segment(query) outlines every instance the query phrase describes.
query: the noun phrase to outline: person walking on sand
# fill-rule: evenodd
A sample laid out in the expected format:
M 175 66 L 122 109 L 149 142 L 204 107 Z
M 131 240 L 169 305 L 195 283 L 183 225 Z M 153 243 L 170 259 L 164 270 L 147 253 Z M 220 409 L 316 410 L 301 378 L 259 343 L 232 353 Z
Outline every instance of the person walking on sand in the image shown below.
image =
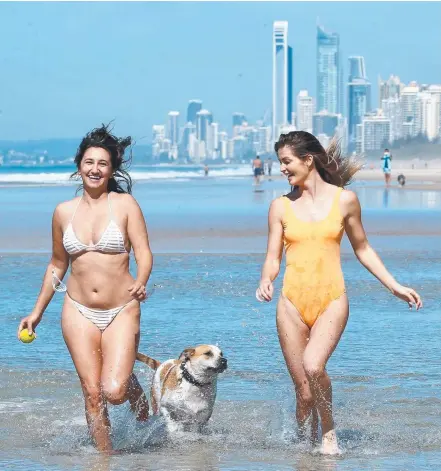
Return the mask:
M 254 172 L 254 181 L 255 185 L 259 185 L 261 181 L 261 177 L 263 173 L 263 163 L 259 156 L 256 156 L 252 163 L 252 167 Z
M 384 174 L 386 186 L 390 186 L 391 174 L 391 166 L 392 156 L 390 153 L 389 149 L 386 148 L 382 157 L 381 156 L 382 164 L 382 169 Z
M 55 291 L 66 292 L 61 317 L 62 333 L 80 380 L 85 402 L 86 417 L 91 437 L 100 452 L 111 452 L 110 422 L 106 404 L 123 404 L 127 399 L 138 421 L 148 420 L 149 410 L 147 398 L 133 371 L 140 334 L 140 304 L 147 296 L 145 287 L 150 276 L 153 261 L 145 221 L 139 205 L 131 195 L 131 179 L 125 168 L 124 152 L 131 143 L 131 137 L 121 139 L 112 135 L 107 127 L 103 126 L 88 133 L 81 142 L 75 158 L 77 172 L 73 175 L 82 180 L 83 195 L 57 205 L 52 218 L 52 256 L 46 270 L 40 293 L 31 314 L 20 321 L 18 333 L 26 327 L 30 333 L 35 331 Z M 136 280 L 129 272 L 130 249 L 133 248 L 137 266 Z M 71 265 L 71 272 L 67 286 L 61 281 Z
M 362 224 L 360 204 L 355 193 L 344 188 L 362 165 L 341 155 L 338 143 L 334 140 L 327 152 L 312 134 L 302 131 L 294 131 L 287 134 L 282 134 L 275 146 L 282 172 L 286 177 L 293 191 L 272 201 L 269 211 L 269 230 L 267 251 L 256 296 L 259 301 L 271 301 L 274 295 L 273 283 L 279 273 L 283 249 L 285 247 L 286 265 L 282 291 L 277 306 L 277 327 L 279 339 L 287 367 L 295 385 L 296 397 L 296 415 L 300 437 L 306 437 L 306 422 L 311 418 L 311 441 L 318 440 L 318 412 L 321 423 L 321 451 L 325 454 L 337 454 L 339 450 L 332 409 L 332 392 L 331 381 L 326 371 L 326 364 L 338 344 L 348 320 L 349 308 L 340 259 L 340 242 L 345 231 L 357 258 L 390 292 L 418 310 L 423 305 L 417 292 L 398 283 L 387 270 L 378 256 L 369 244 Z

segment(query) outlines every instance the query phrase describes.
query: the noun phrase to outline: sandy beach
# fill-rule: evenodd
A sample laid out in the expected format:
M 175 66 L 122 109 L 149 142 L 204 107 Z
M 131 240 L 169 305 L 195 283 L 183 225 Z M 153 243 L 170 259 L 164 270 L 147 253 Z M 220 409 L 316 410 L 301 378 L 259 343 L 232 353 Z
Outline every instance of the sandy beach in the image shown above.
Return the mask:
M 441 164 L 440 167 L 429 168 L 425 169 L 417 168 L 400 168 L 392 170 L 391 179 L 391 186 L 401 188 L 404 190 L 433 190 L 437 191 L 441 190 Z M 384 182 L 384 177 L 381 169 L 373 169 L 365 168 L 358 173 L 355 179 L 359 182 L 363 182 L 367 184 L 370 182 L 379 181 Z M 406 183 L 404 187 L 400 187 L 397 181 L 397 177 L 401 174 L 405 175 Z
M 415 161 L 394 160 L 393 163 L 391 177 L 391 187 L 399 187 L 397 180 L 398 175 L 403 174 L 406 179 L 406 183 L 402 190 L 433 190 L 437 191 L 441 190 L 441 159 L 426 161 L 415 160 Z M 355 176 L 354 181 L 368 185 L 374 182 L 384 182 L 384 175 L 379 163 L 368 161 L 360 171 Z M 285 177 L 273 171 L 274 176 L 271 178 L 284 179 Z
M 237 176 L 181 179 L 135 181 L 134 191 L 145 213 L 151 237 L 152 249 L 159 253 L 263 253 L 266 247 L 267 225 L 267 211 L 272 200 L 289 191 L 285 177 L 274 171 L 272 179 L 265 177 L 260 186 L 254 187 L 252 176 Z M 441 220 L 428 217 L 425 211 L 418 210 L 426 207 L 435 208 L 441 206 L 441 166 L 432 168 L 400 169 L 393 170 L 390 189 L 385 187 L 381 168 L 366 168 L 360 171 L 349 188 L 357 192 L 362 204 L 365 225 L 371 236 L 413 235 L 430 236 L 441 236 Z M 49 253 L 51 248 L 50 221 L 53 209 L 58 202 L 73 197 L 76 188 L 72 185 L 22 184 L 0 188 L 4 202 L 0 215 L 5 222 L 0 233 L 0 251 L 7 253 Z M 408 214 L 401 212 L 391 214 L 384 212 L 372 214 L 372 210 L 383 210 L 388 206 L 394 208 L 406 207 L 414 210 L 410 224 Z M 406 175 L 406 184 L 403 188 L 398 185 L 396 178 L 401 171 Z M 31 230 L 34 237 L 28 237 Z

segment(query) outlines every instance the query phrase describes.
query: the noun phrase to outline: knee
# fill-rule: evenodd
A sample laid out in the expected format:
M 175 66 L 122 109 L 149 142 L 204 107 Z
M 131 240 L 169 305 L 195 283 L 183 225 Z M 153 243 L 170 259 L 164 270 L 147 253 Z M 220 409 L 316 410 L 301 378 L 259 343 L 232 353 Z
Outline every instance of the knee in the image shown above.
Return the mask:
M 299 406 L 307 408 L 310 408 L 314 406 L 314 398 L 308 383 L 296 388 L 296 399 Z
M 127 392 L 128 387 L 126 383 L 120 381 L 115 379 L 111 379 L 103 384 L 103 394 L 106 400 L 110 403 L 114 405 L 122 404 L 126 400 Z
M 99 384 L 92 384 L 94 385 L 83 383 L 82 385 L 83 393 L 85 400 L 86 408 L 89 410 L 98 410 L 102 407 L 103 399 L 101 388 Z
M 305 372 L 309 379 L 317 379 L 324 375 L 325 369 L 325 365 L 322 364 L 318 362 L 314 359 L 313 358 L 305 357 L 303 363 L 304 368 Z

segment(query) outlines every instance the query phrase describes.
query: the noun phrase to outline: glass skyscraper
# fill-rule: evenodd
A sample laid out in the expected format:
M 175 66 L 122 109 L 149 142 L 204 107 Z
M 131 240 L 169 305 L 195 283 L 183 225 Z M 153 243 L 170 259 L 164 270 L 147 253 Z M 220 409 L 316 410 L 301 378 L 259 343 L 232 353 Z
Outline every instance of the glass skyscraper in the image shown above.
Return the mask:
M 288 44 L 288 22 L 284 21 L 275 21 L 273 25 L 273 103 L 272 118 L 273 140 L 277 140 L 279 136 L 279 127 L 289 124 L 291 120 L 292 110 L 292 49 Z
M 199 111 L 198 110 L 197 114 L 197 120 L 196 129 L 197 139 L 200 141 L 205 141 L 206 143 L 209 133 L 209 128 L 212 122 L 213 122 L 213 118 L 212 113 L 207 110 L 203 109 Z
M 342 90 L 343 86 L 342 73 L 340 59 L 339 36 L 337 33 L 327 33 L 321 26 L 317 26 L 317 110 L 321 112 L 325 110 L 332 114 L 343 113 L 343 109 Z
M 190 123 L 196 124 L 197 120 L 197 114 L 202 108 L 202 101 L 200 100 L 190 100 L 187 109 L 187 122 L 192 122 Z
M 367 78 L 366 73 L 364 58 L 360 56 L 349 57 L 349 74 L 347 88 L 348 86 L 348 123 L 349 145 L 349 150 L 355 150 L 356 146 L 356 133 L 357 125 L 362 123 L 364 117 L 371 109 L 371 85 Z

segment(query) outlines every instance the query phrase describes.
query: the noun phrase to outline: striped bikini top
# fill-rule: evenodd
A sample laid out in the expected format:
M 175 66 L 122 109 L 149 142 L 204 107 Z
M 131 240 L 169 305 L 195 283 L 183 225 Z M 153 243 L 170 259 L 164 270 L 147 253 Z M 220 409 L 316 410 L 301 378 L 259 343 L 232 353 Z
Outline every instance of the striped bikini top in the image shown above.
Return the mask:
M 125 250 L 124 238 L 119 227 L 113 218 L 110 196 L 110 192 L 108 195 L 108 200 L 110 220 L 108 225 L 100 239 L 96 244 L 87 245 L 81 242 L 77 237 L 74 231 L 72 223 L 82 198 L 81 196 L 70 221 L 63 235 L 63 244 L 66 250 L 69 255 L 76 255 L 82 252 L 88 252 L 93 251 L 105 253 L 128 253 L 126 249 Z

